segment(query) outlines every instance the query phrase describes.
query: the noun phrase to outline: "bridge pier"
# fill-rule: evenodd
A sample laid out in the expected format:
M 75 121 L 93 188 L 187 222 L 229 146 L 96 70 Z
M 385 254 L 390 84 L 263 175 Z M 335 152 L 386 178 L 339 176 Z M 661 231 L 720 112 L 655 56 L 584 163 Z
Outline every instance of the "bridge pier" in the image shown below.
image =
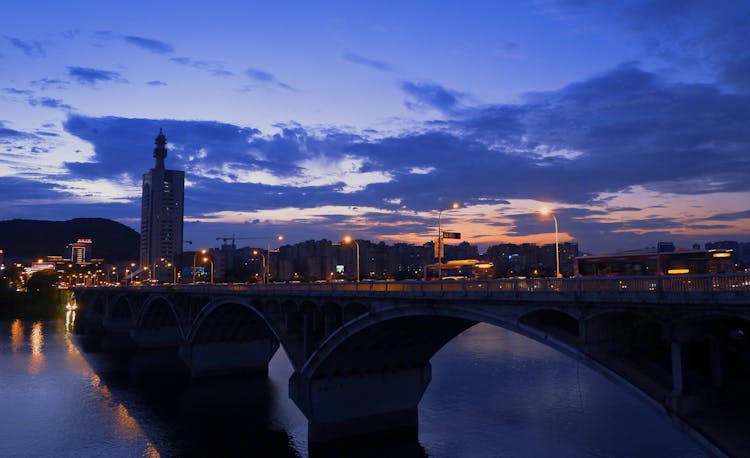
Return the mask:
M 267 374 L 269 362 L 277 350 L 279 345 L 278 341 L 269 338 L 248 341 L 234 342 L 188 343 L 179 346 L 179 355 L 190 370 L 191 376 L 196 377 L 214 375 L 245 374 Z
M 101 338 L 101 349 L 106 353 L 114 355 L 123 356 L 131 354 L 135 351 L 135 345 L 130 336 L 130 331 L 132 324 L 130 320 L 120 319 L 105 318 L 102 323 L 103 331 Z
M 354 436 L 400 430 L 416 430 L 418 422 L 417 406 L 431 380 L 431 366 L 428 362 L 424 367 L 313 379 L 304 378 L 297 371 L 291 378 L 289 384 L 290 397 L 308 419 L 308 438 L 310 442 L 326 442 Z
M 178 347 L 183 340 L 179 329 L 176 325 L 172 327 L 148 328 L 135 328 L 130 331 L 130 335 L 132 339 L 140 349 L 158 349 L 174 347 Z

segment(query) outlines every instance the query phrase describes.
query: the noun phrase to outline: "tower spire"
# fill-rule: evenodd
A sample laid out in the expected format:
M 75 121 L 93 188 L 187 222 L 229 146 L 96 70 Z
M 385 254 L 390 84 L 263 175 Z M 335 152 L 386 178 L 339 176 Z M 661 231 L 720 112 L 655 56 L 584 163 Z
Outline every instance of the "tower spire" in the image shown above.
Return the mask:
M 165 169 L 164 161 L 167 155 L 167 151 L 166 146 L 167 140 L 161 128 L 160 129 L 159 133 L 155 139 L 155 143 L 156 147 L 154 150 L 153 155 L 156 160 L 155 169 Z

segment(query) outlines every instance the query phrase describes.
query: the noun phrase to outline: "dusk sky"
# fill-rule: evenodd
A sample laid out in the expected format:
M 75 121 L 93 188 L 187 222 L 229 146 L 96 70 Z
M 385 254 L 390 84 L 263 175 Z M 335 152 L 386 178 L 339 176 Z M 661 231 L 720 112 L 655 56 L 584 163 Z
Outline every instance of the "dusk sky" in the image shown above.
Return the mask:
M 194 241 L 192 248 L 218 246 L 217 236 L 257 237 L 281 234 L 291 243 L 312 239 L 338 240 L 345 234 L 374 241 L 424 243 L 435 237 L 438 212 L 457 200 L 464 207 L 442 213 L 443 229 L 461 231 L 464 240 L 482 247 L 501 242 L 554 242 L 554 223 L 536 212 L 542 206 L 552 207 L 558 219 L 561 241 L 577 240 L 581 250 L 595 253 L 652 246 L 663 240 L 682 246 L 721 240 L 750 241 L 750 1 L 610 1 L 585 0 L 485 1 L 228 2 L 141 1 L 111 2 L 4 0 L 0 20 L 0 192 L 4 195 L 0 219 L 66 220 L 76 217 L 106 217 L 139 229 L 142 174 L 153 166 L 154 139 L 161 127 L 168 139 L 167 168 L 186 170 L 185 239 Z

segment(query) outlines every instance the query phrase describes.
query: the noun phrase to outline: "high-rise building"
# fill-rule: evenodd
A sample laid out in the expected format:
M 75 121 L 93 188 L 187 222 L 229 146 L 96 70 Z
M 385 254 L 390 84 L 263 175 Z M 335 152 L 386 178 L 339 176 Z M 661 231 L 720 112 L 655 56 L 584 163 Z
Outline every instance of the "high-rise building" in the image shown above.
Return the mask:
M 91 261 L 92 255 L 92 247 L 93 243 L 91 238 L 79 238 L 77 241 L 68 245 L 70 249 L 70 258 L 73 263 L 80 265 L 85 265 Z
M 153 266 L 167 262 L 175 262 L 179 260 L 182 252 L 183 239 L 184 193 L 184 171 L 172 170 L 165 169 L 164 161 L 167 155 L 166 144 L 167 140 L 161 129 L 155 140 L 156 147 L 154 150 L 155 166 L 143 175 L 141 218 L 140 262 L 142 267 L 148 266 L 153 271 L 165 275 L 170 272 L 165 268 L 158 269 Z

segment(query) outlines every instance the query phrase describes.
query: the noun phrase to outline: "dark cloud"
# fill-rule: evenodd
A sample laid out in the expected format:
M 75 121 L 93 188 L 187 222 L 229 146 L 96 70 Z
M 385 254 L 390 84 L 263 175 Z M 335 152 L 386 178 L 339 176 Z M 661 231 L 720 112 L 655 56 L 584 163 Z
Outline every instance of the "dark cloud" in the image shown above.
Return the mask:
M 0 119 L 0 144 L 6 144 L 10 140 L 21 140 L 30 139 L 34 138 L 34 135 L 24 132 L 12 129 L 5 127 L 4 123 Z
M 681 67 L 712 74 L 722 82 L 744 90 L 750 90 L 750 49 L 747 45 L 750 41 L 750 28 L 746 26 L 750 20 L 750 1 L 720 0 L 709 2 L 698 0 L 637 0 L 618 2 L 604 2 L 592 0 L 559 0 L 553 3 L 560 11 L 578 16 L 589 24 L 592 20 L 606 24 L 617 24 L 641 39 L 644 48 L 649 55 L 674 63 Z
M 7 196 L 23 196 L 24 203 L 20 205 L 26 205 L 33 206 L 35 200 L 40 200 L 48 198 L 55 193 L 53 192 L 54 185 L 47 183 L 22 178 L 5 176 L 7 177 L 0 177 L 0 195 Z M 8 205 L 12 204 L 14 206 L 18 205 L 9 201 L 5 203 L 3 215 L 4 218 L 11 218 L 15 216 L 8 213 Z M 28 214 L 19 214 L 19 217 L 28 217 Z M 22 189 L 22 193 L 18 192 Z
M 452 113 L 457 110 L 465 95 L 459 92 L 447 89 L 437 84 L 406 81 L 401 81 L 400 86 L 401 90 L 405 92 L 408 97 L 405 103 L 408 108 L 413 110 L 417 110 L 425 108 L 431 108 L 436 109 L 445 113 Z
M 67 67 L 69 76 L 77 81 L 81 84 L 94 85 L 99 82 L 125 82 L 125 81 L 118 72 L 104 70 L 85 67 Z
M 165 86 L 168 84 L 164 82 L 159 80 L 155 80 L 147 82 L 148 85 L 155 86 Z
M 343 56 L 344 59 L 350 62 L 355 64 L 364 66 L 376 70 L 386 72 L 392 71 L 391 65 L 384 61 L 376 60 L 352 53 L 345 53 Z
M 43 46 L 39 42 L 35 41 L 25 41 L 14 37 L 10 37 L 6 36 L 5 38 L 16 48 L 23 52 L 26 55 L 30 57 L 42 57 L 46 56 L 46 52 Z
M 706 220 L 732 221 L 750 218 L 750 210 L 730 213 L 726 213 L 716 214 L 703 219 Z
M 173 46 L 165 42 L 153 39 L 136 36 L 127 35 L 122 37 L 126 43 L 139 47 L 158 54 L 167 54 L 173 52 L 174 50 Z
M 246 75 L 252 79 L 265 82 L 276 82 L 276 77 L 272 74 L 268 72 L 262 70 L 250 68 L 245 71 Z
M 51 88 L 60 90 L 65 89 L 71 84 L 67 81 L 64 81 L 55 79 L 47 78 L 43 78 L 43 79 L 31 81 L 31 85 L 38 88 L 42 90 L 46 90 Z
M 28 103 L 32 106 L 41 106 L 50 108 L 69 110 L 74 109 L 70 105 L 66 104 L 61 100 L 47 97 L 42 97 L 38 98 L 30 98 Z
M 188 57 L 175 57 L 170 59 L 171 61 L 181 65 L 188 66 L 192 68 L 207 72 L 213 76 L 220 77 L 225 77 L 234 76 L 234 72 L 225 69 L 225 65 L 223 62 L 215 61 L 195 60 Z
M 295 123 L 275 125 L 276 133 L 262 135 L 257 129 L 209 121 L 150 120 L 69 115 L 63 129 L 93 145 L 95 154 L 91 163 L 66 163 L 71 176 L 90 179 L 126 175 L 137 183 L 142 173 L 152 166 L 152 139 L 161 127 L 169 138 L 167 167 L 185 170 L 191 186 L 186 194 L 186 213 L 196 217 L 222 210 L 242 211 L 294 207 L 307 208 L 326 205 L 371 207 L 391 210 L 430 211 L 453 199 L 469 204 L 509 204 L 512 199 L 533 199 L 561 203 L 557 215 L 562 231 L 582 240 L 598 240 L 600 246 L 651 246 L 663 239 L 692 243 L 689 236 L 670 236 L 672 228 L 721 230 L 709 221 L 728 221 L 749 217 L 746 211 L 684 222 L 665 217 L 657 210 L 638 220 L 612 221 L 611 215 L 620 212 L 636 212 L 643 209 L 615 205 L 612 199 L 602 198 L 601 193 L 631 192 L 634 187 L 679 194 L 695 194 L 722 191 L 750 192 L 750 130 L 750 96 L 726 92 L 713 85 L 674 83 L 639 68 L 636 63 L 626 63 L 609 71 L 554 91 L 528 94 L 521 103 L 457 108 L 462 101 L 459 96 L 440 101 L 441 88 L 409 86 L 407 90 L 454 114 L 447 120 L 425 124 L 421 132 L 367 137 L 341 128 L 310 129 Z M 354 158 L 361 164 L 359 173 L 387 173 L 391 181 L 370 184 L 352 192 L 343 192 L 345 177 L 305 185 L 303 167 L 320 167 Z M 513 217 L 510 236 L 551 232 L 550 221 L 531 214 Z M 401 221 L 415 234 L 431 222 L 394 213 L 374 218 L 385 226 Z M 256 81 L 278 83 L 274 75 L 252 68 Z M 343 214 L 321 221 L 332 226 L 347 221 Z M 588 209 L 565 208 L 567 203 Z
M 296 91 L 298 90 L 286 83 L 279 81 L 276 76 L 266 71 L 254 68 L 250 68 L 245 71 L 245 73 L 248 77 L 254 80 L 264 83 L 269 83 L 274 84 L 283 89 L 290 91 Z
M 9 94 L 18 95 L 25 95 L 29 96 L 33 94 L 33 91 L 29 90 L 24 90 L 13 88 L 3 88 L 2 91 Z

